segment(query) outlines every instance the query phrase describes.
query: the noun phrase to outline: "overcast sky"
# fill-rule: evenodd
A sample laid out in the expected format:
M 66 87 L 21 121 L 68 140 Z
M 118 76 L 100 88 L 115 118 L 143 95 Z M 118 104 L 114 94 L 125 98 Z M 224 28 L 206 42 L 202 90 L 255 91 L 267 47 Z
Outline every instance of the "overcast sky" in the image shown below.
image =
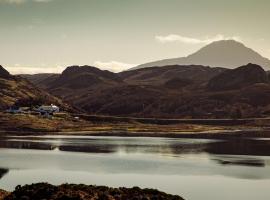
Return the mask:
M 213 41 L 223 39 L 233 39 L 241 41 L 264 56 L 270 58 L 270 0 L 265 0 L 0 0 L 0 64 L 13 73 L 61 72 L 68 65 L 93 65 L 114 71 L 120 71 L 141 63 L 167 58 L 186 56 Z

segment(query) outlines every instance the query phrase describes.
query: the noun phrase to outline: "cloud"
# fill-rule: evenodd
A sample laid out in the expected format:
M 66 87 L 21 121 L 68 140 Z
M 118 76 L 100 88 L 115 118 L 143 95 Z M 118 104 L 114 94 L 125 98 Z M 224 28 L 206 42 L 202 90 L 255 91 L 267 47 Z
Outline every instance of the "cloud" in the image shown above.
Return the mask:
M 157 36 L 154 38 L 158 41 L 162 43 L 166 43 L 177 42 L 188 44 L 207 44 L 211 43 L 215 41 L 224 40 L 228 40 L 232 39 L 237 41 L 241 41 L 241 38 L 237 36 L 228 37 L 224 37 L 226 36 L 220 34 L 215 36 L 211 38 L 208 37 L 204 39 L 200 39 L 196 38 L 187 37 L 175 34 L 169 34 L 171 35 L 163 36 Z
M 42 64 L 38 67 L 28 66 L 24 66 L 19 64 L 15 64 L 15 65 L 10 67 L 6 67 L 7 70 L 12 74 L 30 74 L 47 73 L 61 73 L 66 67 L 63 66 L 68 66 L 66 65 L 61 65 L 49 66 L 45 64 Z
M 0 0 L 1 3 L 5 3 L 18 4 L 26 2 L 26 0 Z
M 68 65 L 69 66 L 71 65 L 67 63 L 60 63 L 58 64 L 52 65 L 44 64 L 40 64 L 35 66 L 31 65 L 19 64 L 7 65 L 5 65 L 9 67 L 4 67 L 12 74 L 31 74 L 50 73 L 62 73 Z M 108 70 L 114 72 L 118 72 L 129 69 L 129 68 L 137 66 L 139 64 L 130 64 L 114 61 L 106 62 L 96 61 L 95 63 L 94 61 L 94 66 L 99 68 L 103 70 Z
M 44 64 L 40 64 L 33 66 L 34 65 L 17 64 L 9 65 L 8 67 L 4 67 L 12 74 L 29 74 L 48 73 L 61 73 L 65 70 L 67 66 L 71 66 L 71 64 L 67 63 L 60 63 L 53 65 L 51 65 L 43 63 Z M 130 64 L 114 61 L 106 62 L 96 61 L 95 63 L 94 61 L 94 66 L 99 68 L 103 70 L 108 70 L 114 72 L 119 72 L 136 66 L 139 64 Z
M 137 66 L 139 64 L 131 64 L 125 63 L 114 61 L 106 62 L 96 61 L 95 63 L 94 61 L 94 66 L 98 67 L 99 68 L 104 70 L 108 70 L 114 72 L 118 72 L 129 69 L 130 68 Z
M 0 0 L 0 3 L 4 3 L 15 4 L 20 4 L 30 2 L 42 3 L 46 3 L 51 1 L 53 0 Z

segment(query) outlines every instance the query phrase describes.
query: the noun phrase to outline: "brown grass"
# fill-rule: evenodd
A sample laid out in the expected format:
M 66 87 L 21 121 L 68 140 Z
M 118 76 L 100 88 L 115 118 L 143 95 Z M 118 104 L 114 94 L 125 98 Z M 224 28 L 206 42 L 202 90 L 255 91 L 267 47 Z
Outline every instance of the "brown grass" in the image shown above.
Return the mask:
M 98 135 L 107 135 L 130 136 L 173 136 L 187 134 L 191 135 L 194 134 L 198 134 L 206 132 L 211 135 L 216 133 L 243 128 L 246 127 L 234 126 L 225 126 L 192 124 L 188 124 L 184 123 L 163 125 L 155 124 L 143 123 L 135 121 L 123 122 L 119 121 L 117 122 L 91 121 L 80 119 L 76 119 L 68 114 L 58 114 L 51 119 L 48 119 L 38 115 L 22 114 L 14 114 L 0 113 L 0 129 L 4 134 L 4 132 L 24 134 L 43 133 L 71 134 Z

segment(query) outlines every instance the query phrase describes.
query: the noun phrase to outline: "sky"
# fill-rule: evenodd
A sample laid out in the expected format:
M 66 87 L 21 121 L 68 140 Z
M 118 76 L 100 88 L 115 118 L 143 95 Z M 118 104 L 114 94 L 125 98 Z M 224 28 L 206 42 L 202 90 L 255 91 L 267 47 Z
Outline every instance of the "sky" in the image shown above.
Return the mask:
M 196 51 L 202 47 L 214 41 L 225 39 L 234 39 L 242 42 L 265 57 L 270 58 L 270 0 L 265 0 L 0 0 L 0 64 L 14 74 L 27 73 L 61 73 L 67 66 L 76 65 L 90 65 L 116 72 L 124 70 L 139 64 L 162 59 L 186 56 Z

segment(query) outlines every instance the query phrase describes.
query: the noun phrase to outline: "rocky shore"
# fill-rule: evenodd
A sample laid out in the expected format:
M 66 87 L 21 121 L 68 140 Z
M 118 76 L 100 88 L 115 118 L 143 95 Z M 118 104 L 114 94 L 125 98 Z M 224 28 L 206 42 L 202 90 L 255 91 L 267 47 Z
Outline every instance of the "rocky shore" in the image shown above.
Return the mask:
M 65 184 L 58 186 L 51 185 L 46 183 L 40 183 L 36 184 L 22 186 L 17 186 L 14 192 L 10 193 L 0 190 L 0 200 L 100 200 L 162 200 L 184 200 L 180 196 L 167 194 L 153 189 L 141 189 L 137 187 L 129 188 L 111 188 L 104 186 L 89 186 L 81 184 L 79 185 L 69 184 Z

